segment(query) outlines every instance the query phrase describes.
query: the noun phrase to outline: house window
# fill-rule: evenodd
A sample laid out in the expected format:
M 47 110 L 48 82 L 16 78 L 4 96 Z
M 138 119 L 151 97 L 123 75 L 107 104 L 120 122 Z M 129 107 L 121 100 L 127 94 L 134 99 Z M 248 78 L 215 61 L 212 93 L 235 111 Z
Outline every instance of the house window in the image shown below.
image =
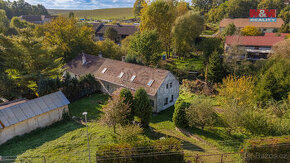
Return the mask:
M 168 98 L 165 98 L 164 101 L 164 106 L 168 104 Z
M 109 92 L 110 87 L 108 83 L 106 87 Z
M 102 71 L 102 73 L 105 73 L 107 70 L 107 68 L 104 68 Z
M 171 95 L 171 99 L 170 102 L 173 102 L 174 99 L 174 95 Z
M 152 84 L 153 84 L 154 80 L 150 80 L 147 84 L 150 88 Z
M 172 88 L 172 81 L 170 84 L 170 88 Z
M 134 80 L 136 77 L 137 76 L 133 75 L 130 80 L 131 82 L 134 81 Z
M 166 83 L 166 89 L 170 88 L 169 87 L 168 83 L 167 85 Z
M 121 72 L 118 77 L 121 78 L 123 77 L 124 73 L 125 72 Z
M 150 100 L 151 105 L 154 109 L 155 102 L 154 104 L 154 100 Z

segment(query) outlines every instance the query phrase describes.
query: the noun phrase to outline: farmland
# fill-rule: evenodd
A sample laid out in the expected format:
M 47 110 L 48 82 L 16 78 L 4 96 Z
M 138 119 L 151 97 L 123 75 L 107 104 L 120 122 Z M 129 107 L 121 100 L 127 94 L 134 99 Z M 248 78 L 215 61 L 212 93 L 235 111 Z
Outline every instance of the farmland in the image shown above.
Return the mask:
M 53 15 L 61 15 L 67 17 L 69 17 L 68 16 L 70 12 L 74 12 L 75 16 L 78 18 L 83 18 L 99 20 L 100 19 L 125 19 L 132 18 L 134 17 L 133 12 L 133 8 L 112 8 L 108 9 L 104 9 L 88 10 L 59 10 L 53 9 L 49 10 L 49 13 Z

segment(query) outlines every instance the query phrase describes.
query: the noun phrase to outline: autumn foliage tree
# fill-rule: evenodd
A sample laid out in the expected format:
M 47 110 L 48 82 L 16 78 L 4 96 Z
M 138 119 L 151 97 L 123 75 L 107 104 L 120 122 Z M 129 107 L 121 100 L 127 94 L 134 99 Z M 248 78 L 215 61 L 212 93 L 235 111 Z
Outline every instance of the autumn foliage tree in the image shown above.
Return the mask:
M 108 104 L 103 107 L 103 114 L 101 118 L 101 121 L 105 124 L 109 126 L 112 126 L 114 130 L 114 133 L 116 133 L 116 127 L 118 124 L 123 125 L 129 124 L 128 123 L 128 114 L 130 114 L 130 108 L 128 104 L 124 103 L 122 98 L 118 96 L 114 96 L 111 100 L 109 100 Z
M 158 35 L 166 52 L 168 58 L 170 56 L 171 40 L 171 34 L 172 26 L 174 22 L 176 17 L 175 12 L 175 7 L 172 1 L 157 0 L 152 2 L 141 10 L 141 15 L 140 17 L 141 21 L 140 28 L 141 32 L 147 31 L 150 30 L 157 30 Z
M 241 31 L 242 35 L 247 36 L 257 36 L 261 35 L 261 33 L 260 29 L 254 26 L 248 26 L 244 27 Z

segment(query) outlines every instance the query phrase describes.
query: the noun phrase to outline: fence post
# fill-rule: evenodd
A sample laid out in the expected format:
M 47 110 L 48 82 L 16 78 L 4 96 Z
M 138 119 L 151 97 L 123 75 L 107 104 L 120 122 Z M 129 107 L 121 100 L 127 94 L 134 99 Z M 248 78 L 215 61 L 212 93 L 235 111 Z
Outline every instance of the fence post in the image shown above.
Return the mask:
M 47 157 L 43 156 L 44 163 L 46 163 L 46 158 Z
M 196 154 L 195 162 L 198 163 L 199 156 L 200 155 Z
M 221 163 L 223 163 L 223 155 L 225 154 L 222 154 L 221 157 Z

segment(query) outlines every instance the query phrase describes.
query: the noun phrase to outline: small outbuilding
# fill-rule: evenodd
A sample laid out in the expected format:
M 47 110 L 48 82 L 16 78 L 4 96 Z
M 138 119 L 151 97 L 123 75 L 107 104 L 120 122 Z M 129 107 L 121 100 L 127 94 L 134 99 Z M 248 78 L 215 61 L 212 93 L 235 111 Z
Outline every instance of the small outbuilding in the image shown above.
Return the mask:
M 31 100 L 27 100 L 23 99 L 5 103 L 0 104 L 0 144 L 2 144 L 16 136 L 19 136 L 32 131 L 36 129 L 45 127 L 63 119 L 63 115 L 68 112 L 68 107 L 69 101 L 61 91 L 50 94 Z

